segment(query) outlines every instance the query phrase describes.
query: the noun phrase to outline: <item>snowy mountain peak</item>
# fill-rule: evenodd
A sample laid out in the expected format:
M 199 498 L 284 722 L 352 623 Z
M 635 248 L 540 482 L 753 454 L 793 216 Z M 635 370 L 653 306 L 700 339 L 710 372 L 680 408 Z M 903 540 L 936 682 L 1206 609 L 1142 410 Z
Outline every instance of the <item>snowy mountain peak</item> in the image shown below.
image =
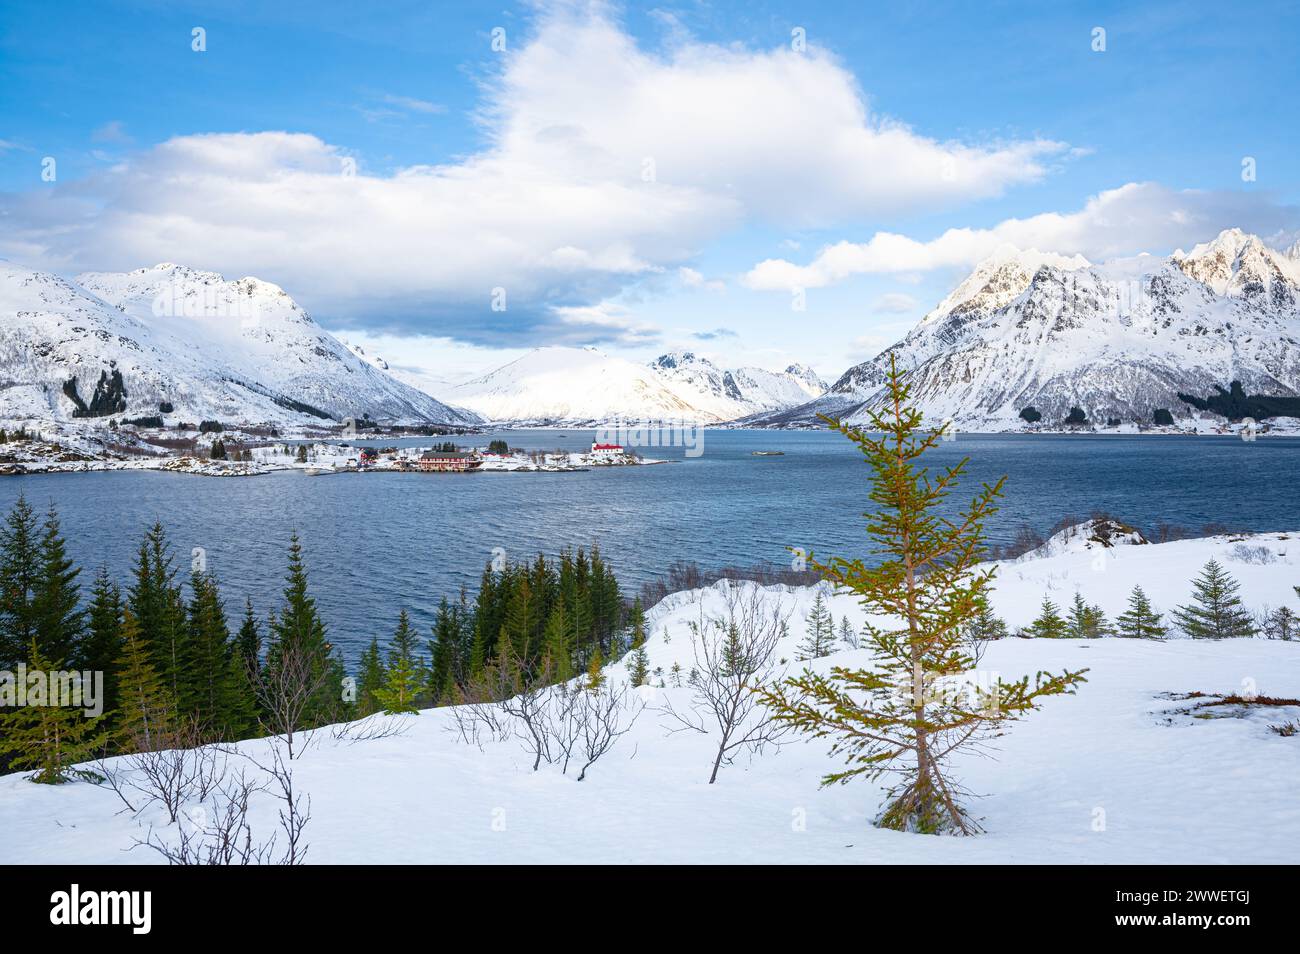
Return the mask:
M 716 369 L 716 365 L 707 359 L 697 355 L 690 351 L 673 351 L 661 355 L 652 362 L 652 366 L 660 369 L 667 370 L 692 366 L 697 366 Z
M 799 363 L 788 365 L 784 372 L 800 383 L 813 398 L 819 396 L 827 390 L 827 385 L 813 369 Z
M 74 282 L 14 265 L 0 267 L 0 371 L 11 384 L 0 399 L 0 417 L 46 419 L 173 416 L 186 421 L 213 419 L 232 424 L 275 422 L 294 425 L 370 415 L 374 420 L 470 424 L 478 418 L 451 408 L 369 365 L 326 332 L 279 286 L 251 277 L 228 281 L 221 276 L 170 262 L 125 273 L 86 272 Z
M 1236 228 L 1222 230 L 1211 242 L 1199 244 L 1186 254 L 1176 253 L 1171 259 L 1185 274 L 1211 289 L 1215 294 L 1253 298 L 1264 296 L 1277 299 L 1290 297 L 1289 289 L 1300 288 L 1300 267 L 1290 254 L 1272 250 L 1259 237 Z
M 979 263 L 965 279 L 932 311 L 921 320 L 923 325 L 955 312 L 986 313 L 1005 306 L 1028 289 L 1035 275 L 1044 267 L 1070 271 L 1089 267 L 1090 263 L 1081 255 L 1066 256 L 1041 252 L 1036 249 L 1022 250 L 1005 243 Z

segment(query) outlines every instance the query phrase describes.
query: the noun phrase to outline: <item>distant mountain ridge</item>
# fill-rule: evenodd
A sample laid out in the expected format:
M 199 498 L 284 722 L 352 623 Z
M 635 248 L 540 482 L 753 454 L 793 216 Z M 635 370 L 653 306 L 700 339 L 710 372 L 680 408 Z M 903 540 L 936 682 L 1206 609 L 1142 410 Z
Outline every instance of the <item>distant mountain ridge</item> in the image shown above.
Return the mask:
M 594 348 L 542 347 L 485 375 L 445 390 L 444 398 L 497 422 L 585 422 L 624 419 L 651 420 L 687 420 L 718 424 L 760 411 L 793 406 L 821 393 L 825 386 L 812 371 L 795 364 L 782 373 L 747 367 L 728 371 L 691 352 L 670 352 L 645 365 L 606 354 Z
M 803 426 L 815 424 L 819 413 L 861 423 L 866 408 L 878 405 L 890 355 L 910 374 L 914 397 L 928 418 L 982 431 L 1025 427 L 1019 412 L 1033 406 L 1045 424 L 1060 424 L 1077 406 L 1090 422 L 1152 423 L 1155 410 L 1166 408 L 1177 421 L 1198 415 L 1178 394 L 1207 395 L 1237 379 L 1249 394 L 1291 397 L 1300 393 L 1300 249 L 1274 251 L 1256 236 L 1230 228 L 1213 240 L 1163 258 L 1144 255 L 1094 265 L 1081 258 L 1004 249 L 982 263 L 900 341 L 872 359 L 850 368 L 820 397 L 797 407 L 750 416 L 740 423 L 756 426 Z

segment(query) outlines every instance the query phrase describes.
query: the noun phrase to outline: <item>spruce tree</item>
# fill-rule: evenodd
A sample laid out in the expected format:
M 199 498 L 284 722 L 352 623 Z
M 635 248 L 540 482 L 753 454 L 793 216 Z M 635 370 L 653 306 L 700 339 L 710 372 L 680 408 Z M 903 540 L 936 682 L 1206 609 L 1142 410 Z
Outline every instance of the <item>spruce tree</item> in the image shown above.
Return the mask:
M 1174 620 L 1190 637 L 1216 639 L 1249 637 L 1255 635 L 1256 629 L 1249 612 L 1244 608 L 1238 595 L 1239 584 L 1213 558 L 1205 566 L 1200 577 L 1193 582 L 1193 603 L 1178 607 L 1172 614 Z
M 36 611 L 33 602 L 40 575 L 39 525 L 35 513 L 21 493 L 0 530 L 0 668 L 11 669 L 26 657 L 30 644 L 38 635 Z
M 186 676 L 184 669 L 187 655 L 189 630 L 183 593 L 175 581 L 176 572 L 165 532 L 160 522 L 156 522 L 147 532 L 138 549 L 133 583 L 128 592 L 127 604 L 136 618 L 141 634 L 152 654 L 154 666 L 176 700 L 182 696 L 182 684 Z
M 422 659 L 417 655 L 415 634 L 411 629 L 407 612 L 403 608 L 400 612 L 398 624 L 389 647 L 386 663 L 386 676 L 383 687 L 375 692 L 375 698 L 388 714 L 418 713 L 420 688 L 426 684 L 426 677 Z
M 32 595 L 32 608 L 37 630 L 36 637 L 44 657 L 74 661 L 79 655 L 83 626 L 83 616 L 79 609 L 80 593 L 76 580 L 80 573 L 67 554 L 56 511 L 51 507 L 42 528 L 39 546 L 39 571 Z
M 850 624 L 847 615 L 841 618 L 839 630 L 839 641 L 843 644 L 845 648 L 857 648 L 858 642 L 856 632 Z
M 91 600 L 86 616 L 86 631 L 77 660 L 79 669 L 104 672 L 104 706 L 107 713 L 118 708 L 118 684 L 116 666 L 123 647 L 122 624 L 122 602 L 120 590 L 110 577 L 106 568 L 100 567 L 91 589 Z
M 1128 598 L 1128 609 L 1116 618 L 1116 630 L 1119 637 L 1132 638 L 1163 639 L 1167 634 L 1167 628 L 1162 623 L 1162 614 L 1155 612 L 1149 599 L 1140 586 L 1135 585 Z
M 1268 614 L 1264 622 L 1264 633 L 1267 638 L 1285 641 L 1291 641 L 1300 637 L 1300 629 L 1297 624 L 1297 616 L 1289 607 L 1282 606 Z
M 452 608 L 445 595 L 440 601 L 435 614 L 432 637 L 429 641 L 430 661 L 428 690 L 433 703 L 438 704 L 444 694 L 444 688 L 452 677 L 458 648 L 458 633 L 452 617 Z
M 531 638 L 536 621 L 538 609 L 531 586 L 527 578 L 523 577 L 514 583 L 505 618 L 505 622 L 502 632 L 511 642 L 512 653 L 517 659 L 526 660 L 538 649 Z
M 1026 628 L 1027 635 L 1038 638 L 1064 638 L 1069 636 L 1069 627 L 1065 619 L 1061 617 L 1058 606 L 1045 595 L 1040 608 L 1040 615 Z
M 834 650 L 834 625 L 833 618 L 826 606 L 822 591 L 818 588 L 813 604 L 806 618 L 806 636 L 797 649 L 799 660 L 804 661 L 827 656 Z
M 191 577 L 191 598 L 188 610 L 189 633 L 186 644 L 185 675 L 180 702 L 183 710 L 215 740 L 236 740 L 252 730 L 256 715 L 248 669 L 242 654 L 230 635 L 217 583 L 210 575 L 196 572 Z
M 1098 638 L 1109 634 L 1110 627 L 1103 611 L 1099 606 L 1087 604 L 1080 593 L 1076 591 L 1067 622 L 1067 635 L 1072 638 Z
M 266 664 L 272 686 L 286 673 L 286 656 L 290 667 L 297 668 L 301 664 L 305 686 L 301 687 L 311 696 L 302 708 L 300 722 L 294 729 L 303 729 L 325 724 L 339 714 L 343 668 L 326 636 L 326 629 L 309 590 L 302 548 L 295 532 L 290 538 L 289 563 L 284 592 L 284 604 L 279 613 L 272 618 Z
M 980 644 L 987 641 L 1000 639 L 1008 637 L 1008 629 L 1006 623 L 994 613 L 987 600 L 982 600 L 979 605 L 978 611 L 972 618 L 967 627 L 967 635 L 972 644 Z
M 980 612 L 994 569 L 975 570 L 983 553 L 983 529 L 1004 484 L 986 485 L 964 511 L 954 514 L 944 505 L 965 468 L 965 459 L 935 477 L 916 462 L 942 439 L 942 431 L 922 435 L 922 412 L 909 404 L 910 389 L 891 356 L 882 412 L 869 409 L 870 431 L 827 419 L 828 424 L 858 445 L 873 472 L 870 498 L 877 508 L 866 516 L 874 560 L 836 558 L 828 564 L 809 561 L 829 582 L 857 593 L 868 616 L 866 634 L 876 658 L 874 667 L 857 670 L 836 666 L 825 676 L 805 669 L 802 675 L 759 693 L 778 719 L 815 737 L 833 739 L 831 752 L 845 757 L 848 767 L 825 777 L 824 784 L 889 774 L 899 778 L 877 823 L 897 830 L 970 832 L 978 828 L 959 805 L 961 790 L 949 775 L 946 762 L 966 745 L 1001 733 L 1007 722 L 1036 707 L 1040 697 L 1070 692 L 1083 678 L 1081 670 L 1054 676 L 1040 671 L 1032 687 L 1028 676 L 1012 684 L 998 680 L 986 690 L 975 686 L 973 699 L 959 699 L 940 691 L 946 681 L 975 667 L 964 636 L 968 624 Z M 882 629 L 870 623 L 874 615 L 894 622 L 895 629 Z
M 590 657 L 587 670 L 586 684 L 585 688 L 596 693 L 605 683 L 605 675 L 603 671 L 604 661 L 599 645 L 596 645 Z
M 11 769 L 36 769 L 30 777 L 31 781 L 46 784 L 60 784 L 75 777 L 74 765 L 87 761 L 102 751 L 107 739 L 102 723 L 104 716 L 87 716 L 82 705 L 61 705 L 62 699 L 44 698 L 38 701 L 29 699 L 28 704 L 0 713 L 0 759 L 7 758 Z M 28 649 L 28 664 L 31 670 L 49 674 L 63 669 L 63 661 L 45 655 L 37 641 L 33 640 Z
M 630 680 L 632 685 L 638 687 L 648 685 L 650 674 L 649 660 L 645 648 L 644 615 L 638 598 L 634 604 L 632 616 L 631 653 L 631 661 L 629 667 Z
M 384 666 L 378 640 L 375 636 L 360 658 L 358 684 L 358 714 L 363 717 L 372 714 L 383 708 L 377 694 L 386 687 L 387 673 Z
M 562 600 L 557 602 L 548 619 L 544 633 L 545 652 L 551 661 L 557 682 L 566 682 L 573 677 L 573 644 L 569 618 Z
M 116 735 L 120 746 L 127 752 L 154 751 L 169 747 L 178 722 L 175 699 L 155 667 L 152 652 L 132 611 L 128 608 L 123 611 L 122 636 L 122 650 L 115 667 L 119 689 L 119 707 L 115 715 Z
M 254 613 L 250 598 L 246 597 L 245 612 L 242 619 L 240 628 L 236 637 L 236 645 L 240 656 L 247 671 L 254 672 L 260 667 L 262 646 L 260 625 Z

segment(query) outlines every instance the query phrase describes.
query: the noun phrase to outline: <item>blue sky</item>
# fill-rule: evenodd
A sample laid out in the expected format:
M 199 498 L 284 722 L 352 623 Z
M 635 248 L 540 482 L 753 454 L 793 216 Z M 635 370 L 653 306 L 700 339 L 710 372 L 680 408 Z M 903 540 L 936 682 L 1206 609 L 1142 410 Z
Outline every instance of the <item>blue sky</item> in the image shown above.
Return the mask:
M 731 364 L 806 361 L 830 377 L 902 334 L 982 256 L 1004 241 L 1093 258 L 1187 247 L 1235 224 L 1280 244 L 1300 230 L 1296 116 L 1298 12 L 1289 3 L 1258 3 L 1247 14 L 1217 3 L 1075 4 L 987 3 L 694 3 L 635 8 L 604 5 L 10 3 L 0 13 L 0 256 L 66 274 L 171 261 L 279 282 L 331 329 L 450 376 L 493 366 L 541 343 L 590 344 L 641 359 L 673 347 L 695 347 Z M 883 232 L 916 244 L 902 257 L 869 242 Z M 818 252 L 839 242 L 854 265 L 832 269 Z M 510 295 L 504 313 L 488 307 L 494 288 Z M 206 51 L 191 50 L 193 28 L 206 30 Z M 793 287 L 804 288 L 805 312 L 792 309 Z M 45 158 L 56 159 L 55 181 L 41 179 Z M 1242 180 L 1244 158 L 1254 159 L 1255 179 Z M 492 50 L 493 30 L 504 30 L 505 50 Z M 1105 51 L 1095 50 L 1094 27 L 1105 29 Z

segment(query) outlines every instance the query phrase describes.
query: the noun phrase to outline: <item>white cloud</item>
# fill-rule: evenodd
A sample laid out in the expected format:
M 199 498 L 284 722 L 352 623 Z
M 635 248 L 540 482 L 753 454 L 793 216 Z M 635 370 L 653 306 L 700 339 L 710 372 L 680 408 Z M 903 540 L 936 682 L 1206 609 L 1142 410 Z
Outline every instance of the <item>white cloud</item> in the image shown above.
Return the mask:
M 1273 205 L 1263 194 L 1243 192 L 1176 191 L 1155 183 L 1131 183 L 1090 198 L 1078 212 L 1046 213 L 1022 219 L 1008 219 L 989 229 L 949 229 L 931 241 L 920 241 L 896 233 L 878 232 L 865 243 L 841 242 L 822 248 L 807 266 L 781 259 L 769 259 L 755 265 L 741 280 L 749 288 L 779 291 L 827 286 L 859 274 L 914 273 L 949 267 L 971 267 L 1004 245 L 1067 254 L 1080 254 L 1094 261 L 1146 251 L 1171 250 L 1211 238 L 1223 228 L 1236 226 L 1268 236 L 1295 220 L 1295 210 Z
M 721 291 L 725 289 L 725 282 L 720 279 L 707 279 L 702 273 L 695 269 L 683 266 L 678 269 L 679 280 L 684 287 L 694 289 L 702 289 L 712 291 Z
M 347 176 L 349 150 L 307 134 L 282 131 L 193 135 L 168 140 L 83 180 L 4 199 L 4 251 L 31 264 L 66 270 L 128 268 L 163 260 L 272 279 L 320 313 L 484 342 L 550 322 L 556 311 L 605 300 L 641 278 L 680 268 L 702 244 L 749 220 L 796 229 L 965 202 L 1039 179 L 1060 145 L 1041 140 L 975 145 L 929 139 L 870 111 L 854 77 L 827 53 L 718 47 L 678 36 L 665 53 L 648 53 L 598 8 L 542 15 L 531 38 L 505 56 L 501 73 L 487 83 L 480 115 L 489 143 L 482 152 L 453 163 L 415 166 L 380 176 L 361 168 Z M 434 103 L 390 94 L 388 105 L 424 113 L 437 111 Z M 508 289 L 509 320 L 488 312 L 492 289 Z

